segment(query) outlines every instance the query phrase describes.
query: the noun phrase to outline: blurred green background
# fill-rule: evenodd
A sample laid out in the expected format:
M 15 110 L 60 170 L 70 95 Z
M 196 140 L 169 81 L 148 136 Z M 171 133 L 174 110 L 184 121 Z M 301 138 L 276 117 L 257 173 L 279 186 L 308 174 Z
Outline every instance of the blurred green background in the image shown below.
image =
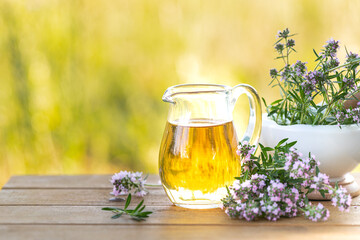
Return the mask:
M 311 67 L 314 59 L 312 48 L 320 49 L 331 36 L 355 52 L 360 53 L 360 1 L 341 1 L 333 0 L 313 1 L 277 0 L 273 1 L 253 0 L 222 1 L 122 0 L 105 1 L 97 0 L 0 0 L 0 187 L 13 174 L 63 174 L 114 173 L 122 169 L 137 170 L 153 173 L 157 172 L 158 151 L 167 115 L 167 105 L 160 100 L 166 88 L 175 84 L 207 82 L 234 86 L 239 83 L 251 83 L 268 102 L 278 97 L 278 91 L 267 86 L 269 82 L 269 68 L 280 66 L 274 60 L 275 54 L 273 47 L 277 31 L 289 27 L 292 32 L 296 32 L 297 58 L 308 61 Z M 236 115 L 237 122 L 245 120 L 247 116 L 245 108 Z M 247 105 L 246 101 L 240 101 L 238 109 Z M 240 133 L 246 125 L 237 123 Z

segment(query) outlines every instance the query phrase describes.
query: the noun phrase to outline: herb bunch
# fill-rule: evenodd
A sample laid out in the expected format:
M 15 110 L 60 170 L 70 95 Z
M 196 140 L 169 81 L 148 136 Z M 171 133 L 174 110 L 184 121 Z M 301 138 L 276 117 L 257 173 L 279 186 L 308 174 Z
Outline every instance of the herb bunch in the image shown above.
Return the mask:
M 149 211 L 144 211 L 144 210 L 146 206 L 144 204 L 143 206 L 144 200 L 141 201 L 135 208 L 136 209 L 128 209 L 129 206 L 131 201 L 131 194 L 129 194 L 126 200 L 125 205 L 123 209 L 122 208 L 108 207 L 102 208 L 102 210 L 107 211 L 111 211 L 116 214 L 112 216 L 112 219 L 116 219 L 120 217 L 124 214 L 129 215 L 133 220 L 140 221 L 144 220 L 149 217 L 149 215 L 153 212 Z
M 329 177 L 319 171 L 319 164 L 311 154 L 305 157 L 293 147 L 297 142 L 286 143 L 287 139 L 283 139 L 273 148 L 265 147 L 259 143 L 261 151 L 258 157 L 254 155 L 255 147 L 250 145 L 246 142 L 240 143 L 238 153 L 242 160 L 242 172 L 233 185 L 228 188 L 228 195 L 222 201 L 226 214 L 233 218 L 245 219 L 251 221 L 257 218 L 265 218 L 272 221 L 276 221 L 281 217 L 292 217 L 303 215 L 308 219 L 314 221 L 327 220 L 330 214 L 329 210 L 320 203 L 315 206 L 308 199 L 307 195 L 314 191 L 318 191 L 324 198 L 326 193 L 332 197 L 332 204 L 342 211 L 348 211 L 351 203 L 351 197 L 347 194 L 345 189 L 337 185 L 333 188 L 329 183 Z
M 275 49 L 279 56 L 275 59 L 281 59 L 285 66 L 279 70 L 275 69 L 270 69 L 270 75 L 272 79 L 270 85 L 280 88 L 281 98 L 268 105 L 264 102 L 269 116 L 280 125 L 305 124 L 318 125 L 326 125 L 359 124 L 360 120 L 360 100 L 354 95 L 359 92 L 358 85 L 360 81 L 358 68 L 360 60 L 358 54 L 346 51 L 346 61 L 341 66 L 337 56 L 337 52 L 340 47 L 339 42 L 332 39 L 331 38 L 319 53 L 313 50 L 316 57 L 316 65 L 313 70 L 308 71 L 306 62 L 297 61 L 293 64 L 290 63 L 290 55 L 295 51 L 295 41 L 291 38 L 295 34 L 290 34 L 290 30 L 286 29 L 278 32 L 278 40 L 275 44 Z M 352 107 L 345 109 L 343 102 L 350 99 L 359 101 L 357 107 Z

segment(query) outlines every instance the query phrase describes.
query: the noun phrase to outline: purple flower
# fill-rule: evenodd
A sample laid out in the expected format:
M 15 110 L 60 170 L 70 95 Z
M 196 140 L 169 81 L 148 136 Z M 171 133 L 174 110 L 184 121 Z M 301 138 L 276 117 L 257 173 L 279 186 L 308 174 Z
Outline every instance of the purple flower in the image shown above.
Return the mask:
M 337 51 L 339 47 L 339 41 L 335 41 L 334 39 L 329 39 L 331 40 L 328 40 L 326 45 L 324 45 L 324 49 L 325 48 L 322 53 L 322 55 L 326 57 L 330 57 L 335 58 L 336 56 Z
M 276 50 L 280 53 L 282 53 L 284 49 L 284 45 L 281 43 L 279 43 L 275 45 L 275 50 Z
M 287 38 L 288 37 L 290 32 L 289 31 L 287 27 L 286 29 L 282 31 L 278 31 L 278 38 Z
M 357 88 L 356 83 L 354 78 L 348 78 L 344 77 L 343 80 L 344 87 L 345 87 L 352 90 L 352 89 L 357 90 Z
M 278 71 L 277 70 L 273 68 L 274 69 L 270 69 L 270 74 L 271 78 L 273 78 L 277 77 L 278 73 Z
M 339 187 L 333 191 L 332 192 L 332 205 L 338 207 L 340 211 L 349 211 L 349 210 L 351 203 L 352 200 L 350 195 L 348 194 L 347 193 L 346 189 L 341 186 Z
M 302 154 L 295 151 L 295 149 L 291 149 L 290 148 L 289 153 L 285 153 L 286 161 L 284 167 L 285 170 L 289 172 L 290 177 L 295 179 L 302 178 L 307 179 L 312 175 L 315 173 L 315 169 L 317 165 L 317 163 L 314 158 L 314 156 L 311 156 L 311 158 L 301 158 Z M 303 181 L 304 186 L 309 183 L 308 181 Z
M 287 47 L 290 48 L 294 47 L 295 45 L 295 40 L 291 39 L 289 39 L 286 44 Z
M 355 60 L 358 59 L 359 55 L 358 57 L 358 54 L 350 52 L 350 53 L 347 54 L 346 59 L 346 63 L 350 63 Z M 355 62 L 355 63 L 351 64 L 346 68 L 350 69 L 355 69 L 358 65 L 359 67 L 359 62 Z
M 115 173 L 110 181 L 113 185 L 113 189 L 112 194 L 116 195 L 115 196 L 128 194 L 130 191 L 134 190 L 134 194 L 141 197 L 146 195 L 147 193 L 145 186 L 146 178 L 145 180 L 142 176 L 142 172 L 136 172 L 120 171 L 119 173 Z
M 329 69 L 334 68 L 338 66 L 339 66 L 340 62 L 339 62 L 338 58 L 332 58 L 326 62 L 326 67 L 331 68 Z
M 318 175 L 313 177 L 311 182 L 310 184 L 310 188 L 316 190 L 322 190 L 327 188 L 325 187 L 329 185 L 329 177 L 327 175 L 320 172 Z
M 281 80 L 284 81 L 282 80 L 287 80 L 290 76 L 292 71 L 290 66 L 288 65 L 286 65 L 283 70 L 282 70 L 280 74 L 281 76 Z
M 311 203 L 306 207 L 306 209 L 304 212 L 305 217 L 315 222 L 320 221 L 325 221 L 329 218 L 330 214 L 329 210 L 327 209 L 320 203 L 316 206 L 312 206 Z
M 352 62 L 350 61 L 354 60 L 359 57 L 358 54 L 350 52 L 350 53 L 347 54 L 346 58 L 346 62 Z
M 311 83 L 315 85 L 318 84 L 322 84 L 325 80 L 324 74 L 322 72 L 318 71 L 310 71 L 306 77 L 307 80 L 311 82 Z
M 355 107 L 357 108 L 343 110 L 344 111 L 338 111 L 335 116 L 338 124 L 339 126 L 345 124 L 349 124 L 354 123 L 359 124 L 360 122 L 360 107 Z M 358 101 L 357 105 L 360 106 L 359 102 Z
M 267 192 L 271 200 L 271 201 L 276 202 L 280 202 L 282 199 L 282 195 L 284 190 L 287 185 L 286 183 L 281 183 L 279 179 L 275 179 L 270 181 L 270 185 L 267 188 Z
M 309 97 L 311 97 L 314 92 L 316 91 L 316 87 L 310 82 L 309 81 L 305 81 L 301 83 L 302 88 L 303 87 L 305 94 Z
M 305 93 L 307 96 L 311 96 L 312 94 L 312 93 L 316 92 L 316 87 L 323 84 L 325 82 L 325 78 L 322 72 L 318 71 L 311 71 L 305 76 L 305 80 L 301 84 L 303 88 Z
M 249 169 L 249 167 L 252 167 L 252 161 L 251 156 L 255 151 L 255 147 L 251 145 L 246 141 L 240 143 L 236 152 L 240 157 L 241 159 L 242 165 L 245 171 Z
M 306 62 L 302 62 L 298 60 L 293 66 L 294 69 L 297 76 L 301 77 L 302 76 L 307 72 Z

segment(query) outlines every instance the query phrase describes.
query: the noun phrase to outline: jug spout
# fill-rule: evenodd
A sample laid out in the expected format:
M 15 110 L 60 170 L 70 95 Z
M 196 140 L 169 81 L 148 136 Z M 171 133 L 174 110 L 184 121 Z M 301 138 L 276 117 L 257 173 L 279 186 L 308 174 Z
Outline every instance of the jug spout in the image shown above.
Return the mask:
M 172 87 L 171 87 L 167 89 L 164 94 L 162 98 L 163 101 L 166 102 L 171 103 L 175 103 L 172 97 L 173 95 Z

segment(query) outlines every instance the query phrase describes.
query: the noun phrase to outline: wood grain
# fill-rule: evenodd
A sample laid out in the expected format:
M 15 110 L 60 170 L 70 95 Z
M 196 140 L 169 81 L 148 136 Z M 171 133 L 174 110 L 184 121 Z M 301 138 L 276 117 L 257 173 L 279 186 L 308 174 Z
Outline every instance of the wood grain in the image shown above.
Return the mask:
M 58 175 L 54 176 L 50 175 L 46 176 L 30 175 L 20 175 L 11 177 L 9 181 L 3 186 L 3 189 L 35 189 L 33 188 L 42 189 L 59 189 L 63 188 L 68 189 L 106 189 L 111 188 L 110 180 L 112 175 Z M 154 184 L 158 184 L 160 179 L 158 175 L 149 175 L 146 183 Z
M 13 176 L 0 192 L 0 239 L 88 239 L 97 239 L 106 237 L 108 239 L 221 239 L 237 239 L 241 238 L 262 239 L 302 239 L 306 238 L 317 239 L 359 239 L 360 233 L 360 197 L 354 198 L 350 212 L 340 212 L 328 202 L 320 202 L 330 209 L 331 213 L 330 219 L 325 222 L 314 223 L 301 217 L 287 219 L 283 218 L 276 222 L 270 222 L 266 220 L 260 220 L 253 222 L 247 222 L 243 220 L 232 220 L 221 209 L 193 210 L 173 206 L 166 196 L 162 187 L 150 187 L 150 194 L 144 198 L 147 209 L 154 212 L 146 221 L 136 222 L 126 216 L 116 219 L 111 219 L 112 213 L 100 210 L 104 206 L 123 206 L 125 202 L 109 202 L 111 187 L 109 180 L 111 175 L 82 175 L 80 176 Z M 156 184 L 159 180 L 158 176 L 149 176 L 148 182 Z M 137 204 L 141 199 L 134 197 L 131 205 Z M 355 177 L 360 183 L 360 174 L 356 173 Z
M 20 175 L 16 176 L 12 176 L 9 180 L 3 187 L 3 189 L 107 189 L 111 188 L 111 184 L 109 182 L 111 178 L 111 175 L 47 175 Z M 146 183 L 153 184 L 159 184 L 160 179 L 158 175 L 149 175 Z M 360 185 L 360 172 L 355 172 L 357 173 L 352 173 L 352 174 Z
M 328 221 L 324 222 L 314 223 L 302 217 L 290 218 L 282 218 L 276 222 L 270 222 L 266 220 L 259 220 L 255 222 L 247 222 L 243 220 L 232 220 L 221 209 L 197 210 L 186 209 L 174 206 L 151 206 L 146 209 L 154 212 L 146 221 L 140 222 L 136 222 L 125 216 L 118 219 L 111 219 L 112 213 L 101 210 L 101 206 L 0 206 L 0 224 L 96 224 L 101 225 L 105 224 L 134 225 L 221 225 L 250 226 L 254 225 L 261 226 L 310 226 L 314 225 L 341 226 L 360 226 L 360 208 L 355 206 L 351 208 L 349 213 L 341 212 L 330 206 L 331 216 Z
M 76 189 L 78 190 L 70 189 L 2 189 L 0 196 L 0 205 L 17 206 L 46 206 L 63 205 L 78 206 L 108 206 L 112 205 L 116 206 L 120 206 L 124 205 L 124 202 L 110 202 L 109 198 L 114 196 L 108 194 L 112 191 L 109 187 L 108 189 Z M 167 197 L 162 187 L 160 188 L 151 188 L 150 193 L 145 198 L 145 204 L 152 206 L 168 206 L 172 204 Z M 143 199 L 133 195 L 131 205 L 136 205 Z M 126 196 L 120 197 L 122 198 L 126 198 Z
M 109 205 L 118 206 L 123 206 L 125 202 L 113 202 L 108 200 L 114 195 L 110 195 L 111 189 L 106 189 L 52 189 L 5 189 L 1 191 L 0 198 L 0 205 L 15 206 L 54 206 L 58 205 L 65 206 L 111 206 Z M 159 188 L 151 188 L 149 194 L 144 199 L 145 204 L 149 206 L 170 206 L 172 204 L 164 192 L 163 188 L 157 187 Z M 143 199 L 133 195 L 131 205 L 136 205 Z M 356 197 L 352 201 L 352 206 L 360 206 L 360 197 Z M 118 196 L 124 200 L 127 196 Z
M 310 227 L 304 226 L 285 226 L 280 227 L 274 226 L 261 226 L 261 229 L 257 226 L 240 226 L 236 227 L 230 226 L 167 226 L 122 226 L 104 225 L 100 226 L 88 225 L 54 225 L 50 226 L 46 225 L 0 225 L 0 233 L 1 239 L 11 240 L 24 239 L 32 240 L 45 239 L 59 240 L 68 239 L 77 239 L 96 240 L 101 239 L 112 240 L 127 239 L 131 240 L 136 239 L 156 240 L 163 239 L 172 239 L 176 240 L 193 239 L 205 239 L 209 240 L 214 239 L 227 239 L 231 240 L 248 239 L 271 239 L 284 240 L 291 239 L 293 240 L 302 239 L 352 240 L 358 240 L 360 233 L 360 227 L 339 226 L 335 228 L 330 226 L 314 226 Z

